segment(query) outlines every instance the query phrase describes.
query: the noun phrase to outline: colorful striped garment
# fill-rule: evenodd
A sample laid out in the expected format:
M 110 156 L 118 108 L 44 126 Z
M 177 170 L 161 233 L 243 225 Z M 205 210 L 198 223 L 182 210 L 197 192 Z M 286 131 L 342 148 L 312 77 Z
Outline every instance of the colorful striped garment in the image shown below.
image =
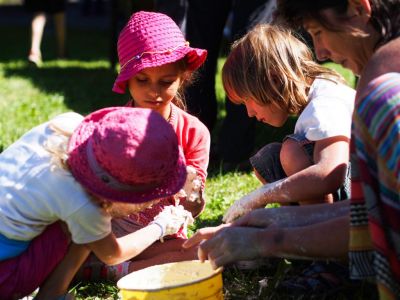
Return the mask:
M 352 279 L 359 279 L 373 276 L 377 284 L 380 299 L 400 299 L 400 293 L 400 73 L 387 73 L 371 81 L 364 96 L 356 100 L 356 104 L 353 119 L 353 136 L 362 186 L 362 190 L 352 190 L 351 209 L 350 246 L 350 271 Z

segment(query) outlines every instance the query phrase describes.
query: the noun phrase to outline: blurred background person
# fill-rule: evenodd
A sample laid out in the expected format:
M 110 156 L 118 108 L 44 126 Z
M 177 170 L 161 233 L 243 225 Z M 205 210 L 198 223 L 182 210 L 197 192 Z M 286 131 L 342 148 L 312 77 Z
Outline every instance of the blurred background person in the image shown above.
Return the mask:
M 83 16 L 88 16 L 92 14 L 97 15 L 103 15 L 105 12 L 105 0 L 82 0 L 81 12 Z
M 57 39 L 57 54 L 58 58 L 65 58 L 66 56 L 65 44 L 66 38 L 66 28 L 65 15 L 66 5 L 65 0 L 25 0 L 24 5 L 25 9 L 33 14 L 31 25 L 31 45 L 28 57 L 29 62 L 36 66 L 40 66 L 42 63 L 42 57 L 41 46 L 43 34 L 48 15 L 52 15 L 54 19 L 56 37 Z

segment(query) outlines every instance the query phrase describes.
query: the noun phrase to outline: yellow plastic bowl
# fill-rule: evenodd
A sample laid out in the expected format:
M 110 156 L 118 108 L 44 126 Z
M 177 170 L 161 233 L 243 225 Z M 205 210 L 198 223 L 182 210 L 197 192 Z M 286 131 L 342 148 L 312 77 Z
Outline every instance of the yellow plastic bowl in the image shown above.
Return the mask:
M 211 300 L 223 299 L 222 282 L 222 269 L 213 270 L 210 263 L 207 261 L 203 263 L 197 260 L 185 261 L 152 266 L 129 274 L 120 279 L 117 284 L 121 294 L 122 300 L 189 300 L 204 299 Z

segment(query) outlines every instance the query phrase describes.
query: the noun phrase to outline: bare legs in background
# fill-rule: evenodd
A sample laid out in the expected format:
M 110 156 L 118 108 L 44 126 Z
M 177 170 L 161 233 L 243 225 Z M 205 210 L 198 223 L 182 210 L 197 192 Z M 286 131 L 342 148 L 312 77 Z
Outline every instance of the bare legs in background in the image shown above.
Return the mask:
M 42 62 L 41 46 L 45 25 L 46 25 L 47 17 L 46 13 L 42 12 L 37 12 L 39 13 L 34 13 L 31 24 L 31 46 L 28 58 L 29 61 L 37 66 L 39 66 Z M 53 16 L 54 20 L 56 37 L 57 41 L 57 54 L 58 58 L 65 58 L 66 54 L 65 47 L 66 33 L 65 14 L 64 12 L 54 13 Z

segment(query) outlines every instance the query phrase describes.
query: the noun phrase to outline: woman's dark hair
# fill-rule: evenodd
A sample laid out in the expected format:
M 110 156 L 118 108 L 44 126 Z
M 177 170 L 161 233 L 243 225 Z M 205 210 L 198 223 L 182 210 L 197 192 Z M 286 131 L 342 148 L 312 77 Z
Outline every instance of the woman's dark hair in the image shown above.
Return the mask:
M 337 16 L 341 16 L 344 17 L 348 7 L 349 1 L 347 0 L 278 0 L 277 17 L 280 20 L 288 24 L 293 28 L 297 29 L 301 27 L 305 19 L 313 19 L 317 21 L 323 26 L 332 31 L 340 31 L 340 30 L 325 20 L 321 15 L 321 11 L 325 9 L 333 9 Z M 377 44 L 377 46 L 384 44 L 395 38 L 400 36 L 400 13 L 399 9 L 400 5 L 400 0 L 369 0 L 372 12 L 370 21 L 375 30 L 380 34 L 380 38 Z

